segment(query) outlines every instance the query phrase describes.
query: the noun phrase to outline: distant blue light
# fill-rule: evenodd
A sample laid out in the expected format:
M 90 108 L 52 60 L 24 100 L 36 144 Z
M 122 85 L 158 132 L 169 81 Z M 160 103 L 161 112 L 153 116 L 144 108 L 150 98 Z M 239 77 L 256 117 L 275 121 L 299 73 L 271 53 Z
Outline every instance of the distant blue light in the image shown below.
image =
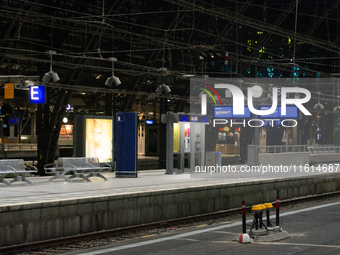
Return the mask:
M 207 117 L 203 117 L 202 122 L 206 123 L 210 122 L 209 121 Z
M 153 124 L 153 120 L 146 120 L 146 124 Z
M 184 122 L 188 122 L 188 116 L 181 116 L 181 119 L 178 121 Z
M 268 76 L 268 77 L 273 78 L 274 76 L 274 68 L 267 68 Z

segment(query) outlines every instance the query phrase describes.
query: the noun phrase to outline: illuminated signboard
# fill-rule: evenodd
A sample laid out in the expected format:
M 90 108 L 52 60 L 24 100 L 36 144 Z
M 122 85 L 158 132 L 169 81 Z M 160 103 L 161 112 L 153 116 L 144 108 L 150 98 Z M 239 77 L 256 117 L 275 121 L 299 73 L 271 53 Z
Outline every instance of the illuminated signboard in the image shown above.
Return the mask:
M 233 107 L 231 106 L 224 106 L 220 107 L 214 107 L 214 118 L 229 118 L 233 119 L 242 118 L 251 118 L 251 113 L 248 107 L 244 107 L 244 114 L 236 115 L 238 114 L 233 114 Z
M 69 139 L 67 140 L 73 139 L 73 125 L 62 125 L 61 128 L 59 136 L 59 139 Z
M 179 114 L 179 122 L 198 122 L 209 123 L 210 120 L 209 116 L 194 115 L 186 114 L 182 115 L 184 114 Z
M 4 98 L 7 99 L 14 99 L 14 84 L 12 83 L 5 83 L 4 86 Z
M 232 118 L 233 114 L 232 116 L 232 111 L 233 107 L 229 106 L 225 106 L 227 107 L 214 107 L 214 118 Z
M 92 118 L 86 118 L 86 142 L 85 157 L 98 157 L 100 162 L 112 162 L 112 119 Z
M 227 132 L 231 129 L 229 127 L 226 127 L 218 129 L 222 132 L 225 131 L 223 132 Z
M 180 115 L 179 117 L 179 121 L 184 122 L 188 122 L 188 116 L 184 115 Z
M 288 118 L 295 119 L 299 118 L 299 112 L 297 107 L 292 105 L 290 106 L 286 106 L 286 115 L 282 115 L 281 112 L 281 106 L 278 106 L 274 113 L 273 113 L 269 115 L 260 115 L 260 118 L 266 119 L 273 118 L 280 118 L 278 119 L 284 118 Z M 260 106 L 260 110 L 266 110 L 271 108 L 271 106 Z
M 45 101 L 46 97 L 45 90 L 45 86 L 30 86 L 30 103 L 34 103 L 41 104 L 47 102 Z
M 286 106 L 286 115 L 282 115 L 281 112 L 281 107 L 278 108 L 280 109 L 279 116 L 281 118 L 299 118 L 299 111 L 297 107 L 295 106 Z
M 276 108 L 274 112 L 274 113 L 267 115 L 260 115 L 261 118 L 279 118 L 279 111 L 281 110 L 280 107 L 280 106 Z M 271 108 L 270 106 L 260 106 L 260 110 L 267 110 Z
M 9 117 L 8 120 L 8 124 L 13 125 L 19 125 L 20 123 L 20 118 L 18 117 Z

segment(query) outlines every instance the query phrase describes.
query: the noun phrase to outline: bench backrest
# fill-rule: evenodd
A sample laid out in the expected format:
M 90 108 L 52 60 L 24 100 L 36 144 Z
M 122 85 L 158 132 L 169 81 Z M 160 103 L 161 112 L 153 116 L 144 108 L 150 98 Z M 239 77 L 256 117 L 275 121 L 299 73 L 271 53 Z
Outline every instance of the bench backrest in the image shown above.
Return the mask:
M 66 170 L 75 169 L 90 169 L 91 167 L 96 168 L 100 166 L 99 159 L 97 158 L 77 157 L 71 157 L 67 158 L 58 158 L 56 165 L 57 168 L 62 168 Z
M 10 172 L 19 171 L 25 171 L 25 164 L 23 159 L 3 159 L 5 160 L 0 160 L 0 171 L 6 171 Z

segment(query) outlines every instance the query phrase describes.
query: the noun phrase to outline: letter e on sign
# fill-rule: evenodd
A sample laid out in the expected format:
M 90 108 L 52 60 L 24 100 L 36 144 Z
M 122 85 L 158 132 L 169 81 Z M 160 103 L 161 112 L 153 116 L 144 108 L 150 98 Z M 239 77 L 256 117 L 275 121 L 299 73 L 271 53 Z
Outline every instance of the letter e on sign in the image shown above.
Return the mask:
M 41 103 L 45 103 L 45 86 L 30 86 L 30 103 L 36 103 L 40 104 Z

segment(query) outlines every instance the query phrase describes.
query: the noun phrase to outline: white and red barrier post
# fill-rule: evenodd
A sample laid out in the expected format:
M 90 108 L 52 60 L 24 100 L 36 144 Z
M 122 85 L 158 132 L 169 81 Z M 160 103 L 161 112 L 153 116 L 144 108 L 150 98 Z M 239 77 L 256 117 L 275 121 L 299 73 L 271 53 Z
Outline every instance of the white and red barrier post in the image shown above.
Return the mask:
M 276 196 L 276 226 L 279 226 L 280 222 L 279 217 L 279 213 L 280 203 L 279 196 Z
M 246 206 L 245 201 L 242 201 L 242 233 L 239 237 L 239 243 L 250 243 L 250 237 L 246 232 Z

